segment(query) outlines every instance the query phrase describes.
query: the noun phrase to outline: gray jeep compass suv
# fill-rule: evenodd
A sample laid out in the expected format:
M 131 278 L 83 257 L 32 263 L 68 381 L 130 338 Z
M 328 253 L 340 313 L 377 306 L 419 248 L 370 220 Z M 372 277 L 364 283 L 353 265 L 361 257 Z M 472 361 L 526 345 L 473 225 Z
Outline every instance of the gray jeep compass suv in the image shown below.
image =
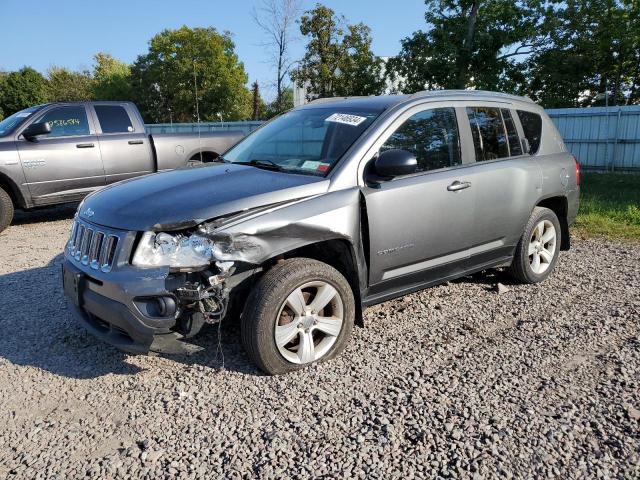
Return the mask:
M 569 227 L 578 211 L 579 167 L 544 111 L 527 98 L 487 92 L 443 91 L 409 95 L 319 100 L 281 115 L 241 141 L 215 163 L 123 181 L 91 195 L 80 205 L 65 252 L 64 289 L 79 320 L 96 336 L 128 352 L 179 351 L 205 324 L 238 318 L 247 355 L 264 371 L 275 375 L 334 357 L 346 346 L 354 324 L 362 324 L 362 308 L 470 273 L 494 267 L 506 267 L 515 278 L 526 283 L 539 283 L 551 274 L 561 250 L 569 248 Z

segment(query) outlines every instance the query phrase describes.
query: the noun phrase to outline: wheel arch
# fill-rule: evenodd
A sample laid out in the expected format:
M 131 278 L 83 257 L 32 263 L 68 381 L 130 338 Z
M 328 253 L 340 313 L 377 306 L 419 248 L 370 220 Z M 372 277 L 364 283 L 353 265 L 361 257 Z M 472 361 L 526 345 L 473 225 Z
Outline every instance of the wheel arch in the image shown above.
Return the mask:
M 267 259 L 262 265 L 264 270 L 269 269 L 279 261 L 291 258 L 310 258 L 328 264 L 340 272 L 347 280 L 352 290 L 354 297 L 356 309 L 356 314 L 355 323 L 359 326 L 363 326 L 363 320 L 360 283 L 360 277 L 362 273 L 359 267 L 358 255 L 353 245 L 349 240 L 342 238 L 335 238 L 305 244 L 292 249 L 286 252 Z
M 203 163 L 208 163 L 213 161 L 221 155 L 213 150 L 207 149 L 209 150 L 201 150 L 203 151 L 198 150 L 191 152 L 188 158 L 188 161 L 195 160 L 200 160 L 200 154 L 202 156 Z
M 568 219 L 568 200 L 566 196 L 561 195 L 559 196 L 553 196 L 541 200 L 535 205 L 538 207 L 548 208 L 554 212 L 558 218 L 561 228 L 561 241 L 560 250 L 570 250 L 570 239 Z
M 26 203 L 25 199 L 22 194 L 22 193 L 16 183 L 9 177 L 5 173 L 0 172 L 0 188 L 4 189 L 8 194 L 13 202 L 15 207 L 20 208 L 26 208 Z

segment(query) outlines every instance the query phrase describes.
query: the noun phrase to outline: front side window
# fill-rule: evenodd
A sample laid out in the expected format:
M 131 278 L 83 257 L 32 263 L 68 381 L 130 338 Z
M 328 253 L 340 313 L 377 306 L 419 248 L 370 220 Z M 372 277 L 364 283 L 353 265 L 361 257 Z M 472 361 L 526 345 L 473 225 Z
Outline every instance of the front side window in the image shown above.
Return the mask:
M 90 132 L 84 105 L 73 106 L 57 107 L 46 112 L 35 120 L 36 123 L 48 122 L 51 128 L 51 132 L 47 137 L 61 137 L 66 136 L 89 135 Z
M 252 133 L 224 155 L 224 160 L 232 163 L 252 165 L 258 167 L 294 173 L 324 176 L 340 159 L 349 148 L 379 115 L 382 111 L 334 107 L 303 108 L 286 113 Z
M 476 157 L 476 161 L 483 161 L 492 160 L 509 157 L 509 149 L 504 125 L 500 109 L 491 107 L 468 107 L 467 112 L 471 127 Z
M 416 113 L 408 119 L 389 137 L 381 148 L 381 151 L 393 149 L 399 149 L 412 152 L 416 157 L 418 164 L 418 171 L 428 171 L 462 164 L 458 127 L 454 108 L 434 108 Z
M 530 149 L 529 153 L 533 155 L 537 153 L 540 147 L 542 124 L 542 120 L 541 116 L 535 113 L 527 111 L 518 110 L 517 112 L 522 126 L 525 137 L 529 143 Z
M 103 134 L 104 133 L 122 133 L 133 132 L 134 129 L 130 118 L 124 107 L 116 105 L 97 105 L 94 108 Z

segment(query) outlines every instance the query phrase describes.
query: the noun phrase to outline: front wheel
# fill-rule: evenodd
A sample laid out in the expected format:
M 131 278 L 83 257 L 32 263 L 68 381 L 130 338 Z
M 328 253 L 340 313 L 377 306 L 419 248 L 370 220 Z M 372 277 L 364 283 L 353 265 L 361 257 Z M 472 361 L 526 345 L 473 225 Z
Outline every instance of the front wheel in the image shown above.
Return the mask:
M 14 213 L 14 206 L 11 198 L 8 194 L 4 189 L 0 188 L 0 232 L 6 229 L 11 223 L 13 219 Z
M 513 261 L 509 271 L 512 276 L 523 283 L 538 283 L 546 279 L 552 272 L 557 262 L 561 243 L 561 229 L 559 221 L 556 215 L 552 210 L 541 207 L 535 207 L 525 228 L 523 234 L 517 247 Z
M 332 358 L 343 350 L 350 337 L 355 317 L 355 306 L 353 293 L 346 279 L 333 267 L 315 260 L 303 258 L 293 258 L 278 264 L 262 276 L 251 293 L 244 310 L 241 321 L 242 340 L 248 355 L 259 368 L 270 374 L 282 374 L 302 368 L 310 364 Z

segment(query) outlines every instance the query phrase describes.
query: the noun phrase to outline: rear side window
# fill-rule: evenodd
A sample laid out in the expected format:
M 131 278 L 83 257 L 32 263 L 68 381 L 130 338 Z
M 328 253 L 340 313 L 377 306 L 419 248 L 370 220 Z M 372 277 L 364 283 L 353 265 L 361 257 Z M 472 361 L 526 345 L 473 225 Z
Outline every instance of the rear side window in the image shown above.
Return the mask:
M 460 149 L 458 126 L 454 108 L 437 108 L 418 112 L 405 121 L 386 141 L 380 150 L 400 149 L 410 151 L 416 156 L 419 171 L 428 171 L 462 164 Z
M 518 156 L 523 154 L 522 146 L 520 142 L 520 138 L 517 131 L 516 127 L 511 114 L 510 110 L 506 109 L 501 110 L 506 129 L 510 153 L 511 156 Z
M 103 133 L 122 133 L 133 132 L 134 129 L 130 118 L 124 107 L 115 105 L 95 105 L 95 110 Z
M 472 132 L 476 157 L 476 161 L 485 161 L 509 157 L 509 151 L 506 133 L 500 109 L 491 107 L 468 107 L 467 112 Z
M 48 122 L 51 128 L 51 132 L 47 137 L 58 137 L 84 135 L 89 135 L 90 132 L 86 114 L 85 107 L 81 105 L 71 106 L 57 107 L 47 111 L 41 116 L 37 118 L 34 122 L 39 123 Z
M 537 153 L 539 149 L 541 140 L 542 120 L 541 116 L 535 113 L 527 111 L 518 110 L 517 112 L 526 138 L 530 146 L 530 154 L 533 155 Z

